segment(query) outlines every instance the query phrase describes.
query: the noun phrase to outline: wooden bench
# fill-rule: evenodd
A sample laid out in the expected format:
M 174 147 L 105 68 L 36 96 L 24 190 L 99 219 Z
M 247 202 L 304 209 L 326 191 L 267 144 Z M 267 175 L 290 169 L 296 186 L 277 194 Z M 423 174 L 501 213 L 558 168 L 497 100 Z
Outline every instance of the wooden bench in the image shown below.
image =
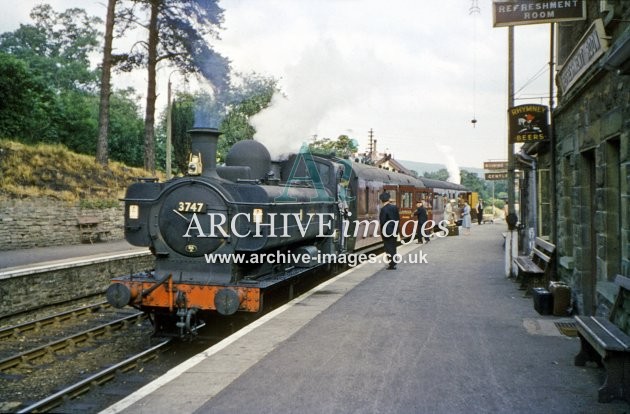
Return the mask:
M 111 230 L 106 230 L 100 229 L 100 219 L 96 217 L 90 216 L 78 216 L 77 219 L 77 224 L 80 230 L 81 241 L 84 242 L 88 241 L 92 243 L 96 240 L 102 240 L 104 236 L 108 236 L 111 234 Z
M 599 367 L 604 366 L 606 371 L 606 378 L 603 385 L 599 388 L 598 399 L 599 403 L 609 402 L 616 398 L 623 399 L 630 402 L 630 336 L 627 335 L 630 331 L 630 278 L 617 275 L 615 281 L 619 288 L 613 307 L 608 318 L 588 316 L 574 316 L 581 345 L 580 351 L 575 357 L 574 362 L 575 366 L 583 366 L 590 361 L 597 363 Z
M 535 238 L 535 246 L 529 256 L 519 256 L 514 259 L 514 263 L 518 269 L 518 272 L 516 280 L 521 282 L 520 288 L 526 290 L 526 294 L 530 294 L 533 287 L 546 287 L 551 279 L 550 275 L 552 268 L 551 263 L 556 246 L 539 237 Z

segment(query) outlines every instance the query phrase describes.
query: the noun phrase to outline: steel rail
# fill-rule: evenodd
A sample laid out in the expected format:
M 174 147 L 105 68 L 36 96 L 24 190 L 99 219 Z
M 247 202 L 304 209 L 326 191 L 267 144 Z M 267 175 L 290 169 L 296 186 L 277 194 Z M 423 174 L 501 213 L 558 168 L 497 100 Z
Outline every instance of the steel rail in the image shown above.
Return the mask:
M 155 359 L 159 350 L 171 342 L 173 338 L 169 338 L 153 347 L 88 377 L 53 394 L 18 411 L 18 413 L 45 412 L 50 410 L 60 405 L 68 399 L 72 399 L 85 393 L 90 391 L 94 386 L 101 385 L 115 378 L 117 374 L 126 372 L 132 369 L 139 367 L 139 364 Z
M 2 372 L 46 355 L 88 340 L 101 335 L 113 329 L 119 329 L 133 320 L 147 316 L 142 311 L 137 313 L 115 320 L 106 324 L 95 327 L 61 339 L 25 352 L 0 360 L 0 372 Z
M 33 308 L 24 309 L 11 313 L 0 316 L 0 322 L 14 318 L 20 317 L 20 315 L 26 315 L 33 312 L 48 308 L 53 308 L 63 306 L 71 303 L 89 299 L 98 296 L 104 296 L 106 292 L 104 291 L 100 292 L 92 293 L 82 297 L 58 301 L 49 303 Z
M 59 313 L 32 321 L 30 321 L 15 325 L 0 329 L 0 339 L 6 338 L 12 336 L 17 336 L 18 334 L 32 330 L 40 329 L 42 327 L 69 319 L 78 316 L 94 312 L 104 307 L 110 307 L 106 300 L 98 303 L 84 306 Z

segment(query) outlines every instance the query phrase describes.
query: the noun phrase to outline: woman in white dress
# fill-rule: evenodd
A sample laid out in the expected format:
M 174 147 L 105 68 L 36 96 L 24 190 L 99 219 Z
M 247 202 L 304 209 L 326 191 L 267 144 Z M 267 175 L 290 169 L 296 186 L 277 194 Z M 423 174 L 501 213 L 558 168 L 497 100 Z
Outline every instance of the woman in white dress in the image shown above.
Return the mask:
M 471 209 L 468 203 L 466 201 L 462 212 L 462 226 L 464 229 L 464 234 L 466 235 L 470 235 L 471 221 L 471 214 L 470 216 Z

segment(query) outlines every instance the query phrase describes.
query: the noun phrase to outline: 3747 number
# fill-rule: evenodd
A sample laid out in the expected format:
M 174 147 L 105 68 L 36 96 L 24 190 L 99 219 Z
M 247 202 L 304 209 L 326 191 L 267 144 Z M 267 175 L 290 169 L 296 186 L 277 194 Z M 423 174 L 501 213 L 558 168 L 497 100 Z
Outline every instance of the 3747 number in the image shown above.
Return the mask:
M 199 213 L 204 211 L 204 208 L 205 204 L 200 202 L 188 202 L 180 201 L 178 204 L 177 211 L 182 212 L 192 212 Z

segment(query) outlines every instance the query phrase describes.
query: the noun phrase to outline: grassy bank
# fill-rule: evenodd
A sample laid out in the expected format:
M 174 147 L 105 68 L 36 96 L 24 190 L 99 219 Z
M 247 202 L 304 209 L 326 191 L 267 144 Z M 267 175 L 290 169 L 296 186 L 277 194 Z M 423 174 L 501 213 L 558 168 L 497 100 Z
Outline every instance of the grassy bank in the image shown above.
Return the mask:
M 31 146 L 4 139 L 0 141 L 0 198 L 29 198 L 48 197 L 72 203 L 79 203 L 87 207 L 109 207 L 118 204 L 118 199 L 124 196 L 126 187 L 140 177 L 148 177 L 152 175 L 141 168 L 132 168 L 117 162 L 110 162 L 106 168 L 98 164 L 93 156 L 74 153 L 61 145 L 38 144 Z

